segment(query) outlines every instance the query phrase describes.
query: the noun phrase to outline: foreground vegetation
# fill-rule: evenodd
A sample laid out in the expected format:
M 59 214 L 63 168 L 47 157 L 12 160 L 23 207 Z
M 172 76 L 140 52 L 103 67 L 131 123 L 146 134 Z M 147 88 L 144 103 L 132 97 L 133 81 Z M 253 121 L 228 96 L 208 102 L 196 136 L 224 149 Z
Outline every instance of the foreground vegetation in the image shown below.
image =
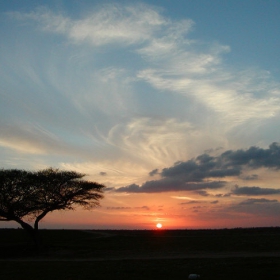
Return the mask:
M 1 258 L 0 263 L 2 279 L 122 279 L 186 279 L 190 273 L 197 273 L 201 275 L 201 279 L 255 279 L 280 279 L 280 228 L 257 228 L 255 229 L 213 230 L 139 231 L 92 231 L 70 230 L 42 230 L 42 237 L 45 243 L 45 249 L 39 256 L 31 247 L 32 243 L 27 243 L 24 230 L 0 229 L 0 246 Z

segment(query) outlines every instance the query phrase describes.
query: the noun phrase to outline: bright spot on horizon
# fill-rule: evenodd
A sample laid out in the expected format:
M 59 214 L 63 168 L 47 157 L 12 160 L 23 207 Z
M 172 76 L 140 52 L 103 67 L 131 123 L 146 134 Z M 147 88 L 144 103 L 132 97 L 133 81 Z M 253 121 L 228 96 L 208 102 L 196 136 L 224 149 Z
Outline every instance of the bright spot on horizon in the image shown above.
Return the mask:
M 156 227 L 159 229 L 162 228 L 162 224 L 161 223 L 157 223 Z

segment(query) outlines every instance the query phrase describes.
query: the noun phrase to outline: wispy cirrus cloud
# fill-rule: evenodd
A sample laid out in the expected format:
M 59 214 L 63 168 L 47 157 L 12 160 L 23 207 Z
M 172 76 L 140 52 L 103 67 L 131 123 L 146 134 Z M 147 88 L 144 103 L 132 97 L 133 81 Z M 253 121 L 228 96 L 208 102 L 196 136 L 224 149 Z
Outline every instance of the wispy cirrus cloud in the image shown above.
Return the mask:
M 278 95 L 270 94 L 268 93 L 274 88 L 268 85 L 261 90 L 266 93 L 266 98 L 263 98 L 254 96 L 255 93 L 251 92 L 250 85 L 244 90 L 239 92 L 234 85 L 236 83 L 241 83 L 242 81 L 233 82 L 234 76 L 226 78 L 221 81 L 219 77 L 225 74 L 217 72 L 213 75 L 213 79 L 209 78 L 209 73 L 212 69 L 203 69 L 207 73 L 207 77 L 189 77 L 187 73 L 183 76 L 179 73 L 175 74 L 170 73 L 161 69 L 150 69 L 152 68 L 141 71 L 138 76 L 138 77 L 149 83 L 154 87 L 160 90 L 169 90 L 183 95 L 199 102 L 211 111 L 218 118 L 229 125 L 226 130 L 231 129 L 248 121 L 268 119 L 273 117 L 279 114 L 279 99 Z M 252 83 L 258 83 L 258 75 L 252 80 Z M 269 111 L 265 109 L 269 107 Z
M 142 43 L 152 38 L 155 31 L 160 30 L 164 26 L 168 26 L 169 24 L 168 20 L 163 17 L 155 10 L 150 8 L 146 5 L 142 4 L 127 6 L 122 6 L 117 4 L 113 5 L 104 5 L 103 8 L 93 12 L 82 19 L 73 19 L 64 15 L 54 13 L 50 10 L 43 7 L 34 12 L 24 14 L 16 12 L 9 14 L 20 20 L 33 20 L 39 23 L 42 29 L 49 32 L 53 32 L 65 35 L 70 39 L 77 43 L 86 42 L 97 46 L 115 43 L 126 44 L 130 45 L 131 44 Z
M 145 58 L 146 62 L 149 61 L 150 66 L 139 70 L 137 77 L 147 82 L 157 89 L 164 90 L 169 90 L 199 101 L 215 113 L 220 114 L 236 125 L 252 119 L 269 118 L 279 113 L 279 96 L 274 92 L 279 92 L 279 84 L 266 82 L 267 72 L 244 70 L 233 73 L 223 65 L 221 55 L 230 50 L 228 46 L 213 44 L 209 46 L 193 40 L 189 40 L 186 35 L 191 29 L 193 24 L 192 20 L 173 21 L 163 16 L 153 7 L 142 4 L 123 7 L 119 5 L 107 5 L 81 19 L 72 19 L 66 16 L 56 14 L 46 9 L 40 9 L 36 12 L 25 14 L 16 13 L 17 18 L 35 20 L 47 31 L 59 33 L 76 42 L 87 42 L 94 46 L 115 44 L 119 42 L 121 46 L 134 44 L 134 52 L 138 53 Z M 261 98 L 259 93 L 266 92 L 266 98 Z
M 0 123 L 0 127 L 2 134 L 0 137 L 0 146 L 11 149 L 15 150 L 21 153 L 32 154 L 45 154 L 59 144 L 59 139 L 54 135 L 41 127 L 35 127 L 31 125 L 25 124 L 21 124 L 20 126 L 12 125 L 6 125 Z M 41 140 L 44 139 L 44 141 Z

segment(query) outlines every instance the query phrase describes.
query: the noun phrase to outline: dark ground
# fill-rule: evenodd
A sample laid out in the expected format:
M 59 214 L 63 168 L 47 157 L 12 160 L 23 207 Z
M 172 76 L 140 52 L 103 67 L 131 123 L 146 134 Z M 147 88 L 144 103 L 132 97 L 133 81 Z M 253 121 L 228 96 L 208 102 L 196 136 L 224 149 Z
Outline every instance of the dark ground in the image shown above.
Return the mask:
M 195 230 L 141 230 L 137 231 L 117 230 L 42 230 L 41 234 L 46 248 L 39 254 L 35 252 L 24 230 L 8 229 L 0 229 L 0 259 L 1 279 L 124 279 L 188 279 L 189 273 L 196 273 L 201 275 L 201 279 L 280 279 L 280 228 L 255 228 L 251 229 Z

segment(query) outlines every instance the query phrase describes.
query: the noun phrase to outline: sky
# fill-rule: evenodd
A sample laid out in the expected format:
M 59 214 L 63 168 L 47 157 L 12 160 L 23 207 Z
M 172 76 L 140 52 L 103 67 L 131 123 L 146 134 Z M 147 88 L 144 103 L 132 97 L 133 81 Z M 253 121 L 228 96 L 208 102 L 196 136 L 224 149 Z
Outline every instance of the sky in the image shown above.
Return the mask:
M 156 0 L 131 1 L 41 0 L 2 0 L 0 7 L 0 168 L 38 170 L 50 167 L 80 172 L 87 175 L 84 179 L 98 182 L 106 186 L 101 206 L 91 211 L 82 210 L 50 213 L 42 222 L 41 227 L 46 228 L 129 229 L 153 229 L 158 222 L 166 229 L 218 228 L 280 226 L 280 55 L 280 0 L 186 0 L 182 1 Z M 14 223 L 1 222 L 1 227 L 14 226 Z

